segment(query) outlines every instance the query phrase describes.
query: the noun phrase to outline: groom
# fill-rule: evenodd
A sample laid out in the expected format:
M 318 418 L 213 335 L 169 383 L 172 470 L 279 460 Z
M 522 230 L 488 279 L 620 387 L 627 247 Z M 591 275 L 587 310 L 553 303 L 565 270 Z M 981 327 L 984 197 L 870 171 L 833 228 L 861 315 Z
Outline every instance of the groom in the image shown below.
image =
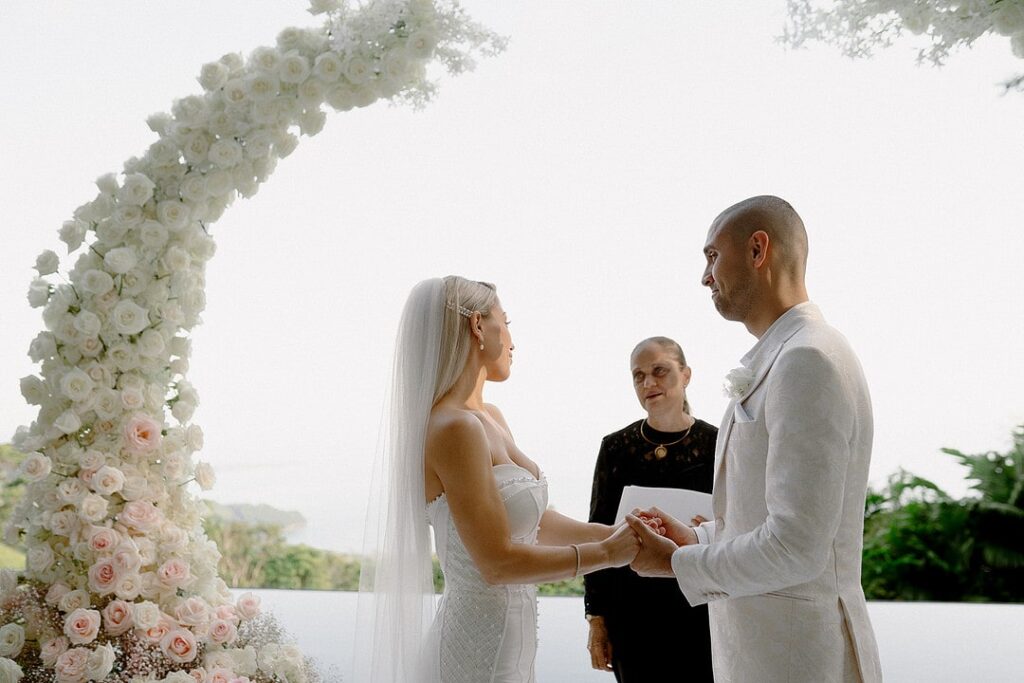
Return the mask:
M 860 583 L 864 506 L 872 437 L 872 414 L 868 389 L 858 361 L 845 338 L 825 322 L 819 309 L 809 301 L 804 283 L 808 239 L 801 219 L 789 203 L 772 195 L 750 198 L 725 210 L 712 222 L 704 249 L 707 264 L 702 280 L 721 316 L 742 323 L 758 340 L 741 362 L 745 368 L 732 372 L 731 400 L 718 435 L 713 500 L 715 519 L 692 528 L 654 509 L 640 515 L 662 517 L 665 535 L 659 535 L 634 516 L 626 517 L 643 544 L 632 566 L 641 576 L 674 576 L 691 605 L 709 603 L 715 678 L 718 683 L 772 682 L 881 681 L 876 644 Z

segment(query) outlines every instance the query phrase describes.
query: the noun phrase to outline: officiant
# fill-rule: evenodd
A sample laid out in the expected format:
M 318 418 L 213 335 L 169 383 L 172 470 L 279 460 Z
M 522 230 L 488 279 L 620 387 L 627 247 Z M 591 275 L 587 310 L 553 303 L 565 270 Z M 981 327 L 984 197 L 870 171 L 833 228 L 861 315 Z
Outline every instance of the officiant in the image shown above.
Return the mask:
M 717 428 L 692 416 L 685 391 L 692 375 L 680 344 L 666 337 L 654 337 L 641 341 L 629 356 L 634 391 L 647 417 L 603 438 L 596 463 L 590 510 L 590 522 L 614 524 L 620 499 L 626 485 L 679 488 L 711 493 Z M 594 669 L 613 671 L 618 683 L 645 683 L 672 680 L 713 681 L 707 606 L 690 607 L 673 578 L 640 578 L 628 567 L 599 571 L 585 576 L 585 605 L 589 631 L 588 648 Z M 658 643 L 651 641 L 655 631 Z

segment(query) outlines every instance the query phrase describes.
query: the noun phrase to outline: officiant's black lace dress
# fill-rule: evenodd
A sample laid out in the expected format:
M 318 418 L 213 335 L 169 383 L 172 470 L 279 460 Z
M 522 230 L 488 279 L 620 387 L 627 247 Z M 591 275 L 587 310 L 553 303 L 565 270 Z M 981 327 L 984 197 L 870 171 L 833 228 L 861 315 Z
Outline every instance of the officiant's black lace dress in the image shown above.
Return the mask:
M 673 578 L 640 578 L 628 566 L 596 572 L 585 576 L 585 613 L 604 617 L 612 647 L 612 661 L 619 683 L 637 683 L 713 681 L 707 606 L 690 607 Z M 717 428 L 698 419 L 683 440 L 666 447 L 667 453 L 661 460 L 654 455 L 655 446 L 641 437 L 639 421 L 603 438 L 595 469 L 590 521 L 613 524 L 623 488 L 628 485 L 682 488 L 711 493 Z M 644 424 L 643 433 L 652 441 L 662 444 L 677 442 L 684 433 L 659 432 Z

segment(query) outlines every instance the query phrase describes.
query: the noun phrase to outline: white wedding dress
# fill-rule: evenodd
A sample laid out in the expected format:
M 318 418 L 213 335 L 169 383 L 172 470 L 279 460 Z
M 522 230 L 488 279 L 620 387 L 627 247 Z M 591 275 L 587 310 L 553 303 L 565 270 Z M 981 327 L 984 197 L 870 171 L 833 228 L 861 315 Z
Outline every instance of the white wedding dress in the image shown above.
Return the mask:
M 427 681 L 443 683 L 535 683 L 534 663 L 537 649 L 536 586 L 519 584 L 491 585 L 485 582 L 457 533 L 445 494 L 427 504 L 427 516 L 434 530 L 437 553 L 445 579 L 445 589 L 427 639 Z M 547 483 L 543 476 L 538 480 L 527 470 L 515 464 L 500 464 L 493 467 L 495 479 L 507 512 L 512 542 L 536 544 L 541 518 L 547 506 Z

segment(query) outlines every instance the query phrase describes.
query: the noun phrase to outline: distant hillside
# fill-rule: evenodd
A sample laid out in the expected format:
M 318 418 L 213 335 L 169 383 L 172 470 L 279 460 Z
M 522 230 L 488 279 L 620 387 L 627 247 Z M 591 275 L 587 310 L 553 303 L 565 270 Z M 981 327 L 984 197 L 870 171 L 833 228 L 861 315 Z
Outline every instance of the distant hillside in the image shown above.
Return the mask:
M 270 525 L 278 527 L 285 533 L 293 532 L 305 528 L 306 520 L 298 511 L 281 510 L 265 504 L 221 504 L 211 500 L 204 500 L 211 516 L 227 521 L 258 525 Z

